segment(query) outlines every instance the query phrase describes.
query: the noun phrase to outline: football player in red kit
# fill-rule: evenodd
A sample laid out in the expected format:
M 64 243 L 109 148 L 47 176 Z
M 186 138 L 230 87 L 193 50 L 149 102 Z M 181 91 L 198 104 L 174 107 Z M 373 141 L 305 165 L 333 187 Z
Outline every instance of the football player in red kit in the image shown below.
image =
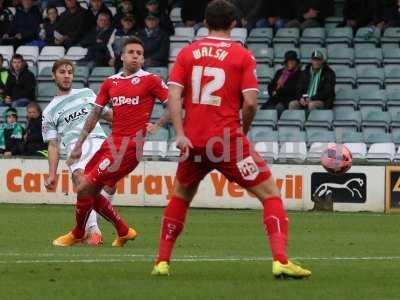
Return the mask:
M 81 181 L 77 183 L 77 189 L 83 197 L 78 198 L 76 206 L 76 226 L 71 232 L 58 238 L 58 244 L 71 245 L 82 240 L 84 236 L 87 217 L 92 208 L 115 226 L 118 235 L 112 246 L 121 247 L 129 240 L 133 240 L 137 235 L 136 231 L 128 226 L 115 210 L 107 199 L 100 194 L 102 187 L 106 185 L 112 186 L 136 168 L 142 150 L 147 127 L 156 98 L 163 102 L 168 99 L 168 88 L 159 76 L 142 70 L 142 66 L 144 62 L 144 51 L 143 44 L 138 38 L 132 38 L 125 41 L 121 57 L 123 64 L 123 71 L 106 79 L 103 83 L 95 102 L 96 106 L 88 117 L 80 136 L 66 163 L 71 164 L 82 156 L 82 145 L 97 123 L 105 105 L 110 103 L 113 113 L 112 130 L 110 135 L 86 166 L 85 175 Z M 162 119 L 168 118 L 168 111 L 166 110 Z
M 169 78 L 169 97 L 168 105 L 176 133 L 176 143 L 183 153 L 176 174 L 177 182 L 172 196 L 164 212 L 162 224 L 158 257 L 152 275 L 169 275 L 170 261 L 174 244 L 184 226 L 187 211 L 202 179 L 212 170 L 217 169 L 230 180 L 236 182 L 257 196 L 263 206 L 263 221 L 266 234 L 269 238 L 273 261 L 272 269 L 274 277 L 290 277 L 301 278 L 310 276 L 311 272 L 289 261 L 286 252 L 288 229 L 288 219 L 277 187 L 269 169 L 259 155 L 253 151 L 246 136 L 248 132 L 257 109 L 257 100 L 258 86 L 256 74 L 256 63 L 252 54 L 238 43 L 230 40 L 230 33 L 235 25 L 235 10 L 233 5 L 225 0 L 215 0 L 208 4 L 205 15 L 205 23 L 210 31 L 210 35 L 183 48 L 178 55 Z M 185 116 L 183 123 L 181 118 L 182 96 Z M 239 114 L 242 107 L 242 126 Z

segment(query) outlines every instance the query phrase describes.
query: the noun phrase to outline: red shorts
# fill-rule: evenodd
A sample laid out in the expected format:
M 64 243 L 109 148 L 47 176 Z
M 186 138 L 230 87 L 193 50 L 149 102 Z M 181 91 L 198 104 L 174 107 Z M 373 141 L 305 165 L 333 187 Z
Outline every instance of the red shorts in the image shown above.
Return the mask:
M 100 148 L 88 163 L 85 168 L 85 174 L 88 181 L 92 184 L 98 186 L 114 186 L 119 180 L 127 175 L 135 169 L 139 163 L 137 157 L 138 157 L 137 148 L 134 139 L 130 139 L 126 137 L 111 137 L 104 141 L 104 142 Z
M 246 136 L 241 134 L 232 137 L 226 142 L 225 151 L 223 144 L 220 142 L 210 146 L 208 150 L 204 147 L 195 147 L 191 149 L 188 157 L 184 161 L 182 155 L 177 170 L 177 179 L 184 187 L 190 187 L 197 184 L 211 171 L 215 169 L 222 173 L 229 181 L 234 181 L 244 188 L 249 188 L 257 185 L 266 180 L 271 176 L 271 172 L 264 161 L 258 153 L 253 150 Z

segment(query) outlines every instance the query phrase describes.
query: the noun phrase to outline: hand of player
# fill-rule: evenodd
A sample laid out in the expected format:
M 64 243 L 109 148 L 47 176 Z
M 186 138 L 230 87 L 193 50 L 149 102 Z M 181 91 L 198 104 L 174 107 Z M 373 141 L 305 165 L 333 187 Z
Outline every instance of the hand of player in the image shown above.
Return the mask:
M 151 134 L 155 134 L 160 128 L 160 126 L 156 124 L 151 123 L 147 123 L 146 126 L 146 131 Z
M 183 153 L 187 153 L 189 149 L 189 148 L 193 148 L 193 146 L 191 142 L 186 136 L 182 135 L 177 135 L 176 138 L 176 147 L 182 151 Z
M 56 181 L 56 177 L 53 175 L 49 175 L 49 176 L 45 182 L 45 186 L 47 190 L 53 190 L 55 189 Z
M 80 146 L 75 146 L 73 150 L 71 152 L 69 157 L 66 162 L 67 165 L 70 166 L 80 159 L 80 158 L 82 154 L 82 147 Z

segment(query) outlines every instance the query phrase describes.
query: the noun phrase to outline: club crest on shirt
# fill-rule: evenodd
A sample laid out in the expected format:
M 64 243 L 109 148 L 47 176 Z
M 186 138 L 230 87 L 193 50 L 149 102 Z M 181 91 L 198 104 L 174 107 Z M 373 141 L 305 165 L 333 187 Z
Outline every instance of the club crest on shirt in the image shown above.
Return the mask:
M 140 78 L 138 77 L 134 77 L 131 82 L 133 85 L 136 85 L 140 83 Z

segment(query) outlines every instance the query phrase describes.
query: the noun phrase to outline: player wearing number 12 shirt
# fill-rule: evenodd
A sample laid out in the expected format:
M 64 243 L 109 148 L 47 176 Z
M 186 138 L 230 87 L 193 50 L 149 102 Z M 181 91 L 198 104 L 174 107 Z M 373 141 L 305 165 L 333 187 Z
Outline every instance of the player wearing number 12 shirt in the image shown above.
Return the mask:
M 255 60 L 251 53 L 239 44 L 229 39 L 231 30 L 235 27 L 235 7 L 227 0 L 214 0 L 207 7 L 205 14 L 205 23 L 210 31 L 210 35 L 182 49 L 178 55 L 170 75 L 168 105 L 176 133 L 176 143 L 183 153 L 178 166 L 174 191 L 165 211 L 162 224 L 158 257 L 152 275 L 169 275 L 170 263 L 174 243 L 183 229 L 188 209 L 202 179 L 215 168 L 231 181 L 236 182 L 257 196 L 264 208 L 263 219 L 266 234 L 269 238 L 273 260 L 273 273 L 275 277 L 292 277 L 301 278 L 310 276 L 311 272 L 287 260 L 286 250 L 288 227 L 288 219 L 282 204 L 279 191 L 269 169 L 257 153 L 253 151 L 246 136 L 257 109 L 257 97 L 258 89 Z M 185 110 L 185 117 L 183 123 L 181 117 L 182 97 Z M 242 107 L 242 126 L 239 114 Z

